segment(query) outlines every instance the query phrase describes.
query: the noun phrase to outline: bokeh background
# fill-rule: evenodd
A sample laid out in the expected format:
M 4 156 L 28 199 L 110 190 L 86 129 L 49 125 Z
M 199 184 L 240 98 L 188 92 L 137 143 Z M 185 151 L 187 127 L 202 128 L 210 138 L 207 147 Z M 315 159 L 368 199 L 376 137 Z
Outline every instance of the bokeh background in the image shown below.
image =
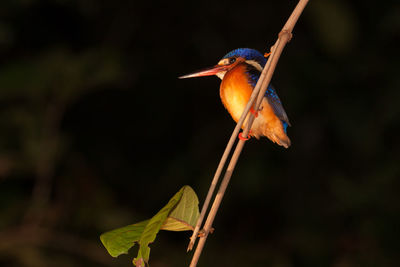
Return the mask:
M 176 77 L 197 69 L 215 64 L 226 52 L 239 47 L 249 47 L 268 52 L 297 1 L 189 1 L 2 0 L 0 4 L 0 266 L 131 266 L 131 259 L 136 256 L 136 248 L 116 260 L 108 255 L 99 240 L 100 233 L 152 217 L 183 184 L 192 186 L 203 203 L 210 182 L 234 125 L 219 99 L 219 80 L 215 77 L 181 80 Z M 397 1 L 377 1 L 311 0 L 294 31 L 294 37 L 284 51 L 273 79 L 293 126 L 288 131 L 293 146 L 286 150 L 266 140 L 247 142 L 214 225 L 216 230 L 207 241 L 199 266 L 398 266 L 400 259 L 400 142 L 398 137 L 400 113 L 399 35 L 400 31 L 400 7 Z M 192 254 L 185 253 L 190 232 L 173 233 L 162 231 L 151 248 L 150 263 L 152 267 L 188 266 Z

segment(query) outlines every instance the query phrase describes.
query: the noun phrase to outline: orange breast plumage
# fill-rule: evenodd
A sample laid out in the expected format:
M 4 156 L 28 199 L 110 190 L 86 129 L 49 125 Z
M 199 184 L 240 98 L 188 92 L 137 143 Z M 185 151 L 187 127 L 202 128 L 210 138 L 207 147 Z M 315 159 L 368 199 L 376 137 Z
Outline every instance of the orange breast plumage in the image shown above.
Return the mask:
M 239 64 L 231 70 L 226 73 L 222 80 L 220 87 L 220 95 L 222 102 L 232 117 L 237 123 L 251 95 L 253 88 L 249 83 L 247 77 L 245 76 L 246 66 L 243 64 Z

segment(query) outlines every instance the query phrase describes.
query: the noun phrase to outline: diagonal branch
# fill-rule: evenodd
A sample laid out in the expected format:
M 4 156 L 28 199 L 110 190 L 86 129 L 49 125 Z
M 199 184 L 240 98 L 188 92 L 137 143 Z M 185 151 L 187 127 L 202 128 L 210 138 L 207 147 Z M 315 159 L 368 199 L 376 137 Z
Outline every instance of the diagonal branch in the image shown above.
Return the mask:
M 279 34 L 277 41 L 271 49 L 271 54 L 264 68 L 249 100 L 234 130 L 222 157 L 213 179 L 199 218 L 189 244 L 188 250 L 192 249 L 212 196 L 223 168 L 224 167 L 242 125 L 249 112 L 249 111 L 255 100 L 257 98 L 255 105 L 255 110 L 258 110 L 272 77 L 280 56 L 285 46 L 291 39 L 293 29 L 300 15 L 308 2 L 308 0 L 300 0 L 286 23 Z M 239 157 L 244 146 L 245 140 L 239 140 L 234 151 L 217 194 L 215 198 L 203 228 L 203 233 L 197 246 L 191 262 L 190 267 L 197 266 L 198 261 L 219 207 Z M 247 136 L 255 118 L 252 113 L 243 132 L 244 136 Z

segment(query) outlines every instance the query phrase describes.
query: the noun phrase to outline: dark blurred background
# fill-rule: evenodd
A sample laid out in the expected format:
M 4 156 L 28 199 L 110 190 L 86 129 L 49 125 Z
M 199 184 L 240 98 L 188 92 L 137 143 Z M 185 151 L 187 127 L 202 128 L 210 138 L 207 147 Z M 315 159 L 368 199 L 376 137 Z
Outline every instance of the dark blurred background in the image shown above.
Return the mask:
M 178 76 L 214 64 L 231 49 L 249 47 L 267 52 L 298 1 L 199 1 L 195 3 L 184 1 L 154 1 L 36 0 L 2 0 L 0 4 L 0 266 L 131 266 L 131 259 L 136 256 L 136 248 L 115 260 L 109 256 L 99 240 L 100 233 L 152 217 L 182 185 L 192 185 L 202 203 L 221 155 L 235 124 L 220 102 L 218 77 L 178 80 Z M 293 146 L 286 150 L 265 139 L 247 142 L 214 225 L 216 232 L 208 238 L 199 266 L 398 266 L 400 259 L 400 158 L 399 149 L 400 89 L 399 58 L 400 6 L 397 1 L 377 1 L 311 0 L 295 28 L 294 37 L 284 51 L 273 79 L 293 126 L 288 131 Z M 192 254 L 185 253 L 190 232 L 173 233 L 162 231 L 151 248 L 150 263 L 152 267 L 188 266 Z

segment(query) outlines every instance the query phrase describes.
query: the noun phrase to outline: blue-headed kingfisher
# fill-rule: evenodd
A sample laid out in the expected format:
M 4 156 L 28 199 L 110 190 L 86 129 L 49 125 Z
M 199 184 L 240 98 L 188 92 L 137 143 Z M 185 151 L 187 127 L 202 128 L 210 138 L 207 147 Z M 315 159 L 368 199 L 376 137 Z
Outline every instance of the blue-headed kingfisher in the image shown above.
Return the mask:
M 232 51 L 225 55 L 214 67 L 207 68 L 178 78 L 188 78 L 215 75 L 219 77 L 222 81 L 220 87 L 220 96 L 223 104 L 235 121 L 238 121 L 248 101 L 265 65 L 267 60 L 261 53 L 256 50 L 248 48 L 240 48 Z M 290 126 L 289 120 L 280 100 L 274 88 L 269 85 L 258 112 L 251 129 L 250 134 L 258 139 L 262 136 L 265 136 L 274 142 L 286 148 L 290 146 L 291 142 L 286 132 L 288 126 Z M 243 125 L 246 125 L 247 117 Z

